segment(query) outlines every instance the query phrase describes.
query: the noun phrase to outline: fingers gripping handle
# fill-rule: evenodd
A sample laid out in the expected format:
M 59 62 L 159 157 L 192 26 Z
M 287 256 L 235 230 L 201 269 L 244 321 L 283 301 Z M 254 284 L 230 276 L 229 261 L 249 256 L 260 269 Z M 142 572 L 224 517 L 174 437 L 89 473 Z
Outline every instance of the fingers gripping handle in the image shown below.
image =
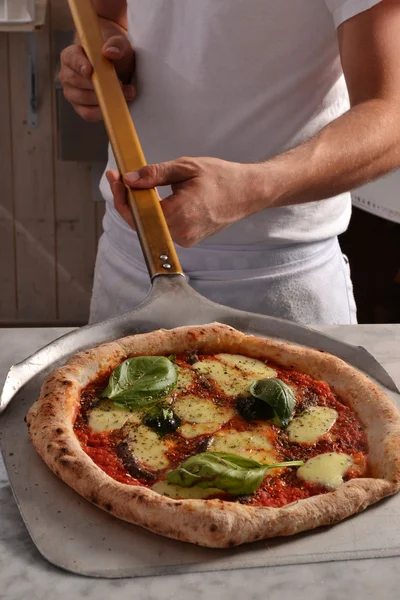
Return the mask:
M 94 69 L 93 82 L 99 101 L 108 135 L 120 173 L 124 174 L 141 168 L 147 164 L 146 160 L 113 64 L 102 55 L 103 40 L 100 25 L 91 0 L 68 0 L 70 8 L 81 43 Z M 138 234 L 151 278 L 160 275 L 175 275 L 183 272 L 155 189 L 135 191 L 128 188 L 128 199 L 136 225 Z

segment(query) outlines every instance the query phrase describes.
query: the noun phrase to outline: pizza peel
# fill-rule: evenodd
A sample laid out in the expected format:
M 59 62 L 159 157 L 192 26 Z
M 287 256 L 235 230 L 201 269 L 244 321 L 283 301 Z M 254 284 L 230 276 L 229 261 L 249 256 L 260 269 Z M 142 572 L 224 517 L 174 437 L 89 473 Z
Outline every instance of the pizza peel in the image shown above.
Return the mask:
M 69 570 L 93 575 L 120 576 L 139 573 L 115 567 L 112 575 L 105 573 L 104 567 L 97 572 L 96 567 L 83 569 L 77 560 L 63 558 L 68 552 L 55 543 L 53 532 L 59 525 L 56 521 L 54 498 L 62 496 L 67 506 L 79 504 L 83 519 L 78 528 L 83 528 L 85 512 L 90 511 L 92 521 L 108 519 L 110 531 L 119 531 L 116 545 L 119 549 L 126 526 L 77 500 L 76 495 L 52 475 L 32 450 L 24 420 L 25 414 L 38 395 L 41 383 L 46 374 L 65 362 L 70 355 L 89 347 L 128 335 L 147 332 L 156 329 L 209 323 L 216 321 L 230 325 L 245 333 L 282 339 L 298 344 L 315 348 L 334 354 L 366 373 L 396 398 L 398 390 L 393 380 L 376 359 L 363 348 L 350 345 L 302 325 L 263 315 L 253 314 L 216 304 L 201 296 L 191 288 L 183 272 L 155 190 L 133 191 L 127 188 L 127 195 L 152 283 L 151 291 L 145 302 L 133 310 L 100 323 L 75 330 L 46 346 L 22 362 L 10 368 L 0 399 L 0 415 L 9 407 L 1 420 L 0 441 L 12 489 L 22 516 L 35 544 L 48 560 Z M 102 54 L 103 39 L 91 0 L 68 0 L 80 39 L 94 68 L 93 80 L 114 154 L 121 174 L 134 171 L 147 164 L 113 65 Z M 77 515 L 72 518 L 60 531 L 76 528 Z M 50 527 L 42 521 L 51 513 L 54 517 Z M 33 480 L 36 476 L 40 482 L 40 507 L 37 502 L 38 484 Z M 164 545 L 171 541 L 161 540 Z

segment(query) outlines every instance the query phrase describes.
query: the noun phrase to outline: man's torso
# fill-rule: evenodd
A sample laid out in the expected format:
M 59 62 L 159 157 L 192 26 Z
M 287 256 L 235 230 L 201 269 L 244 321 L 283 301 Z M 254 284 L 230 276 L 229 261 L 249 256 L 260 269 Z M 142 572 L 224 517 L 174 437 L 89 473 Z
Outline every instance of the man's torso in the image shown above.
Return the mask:
M 130 38 L 137 51 L 138 98 L 132 105 L 132 114 L 149 163 L 161 162 L 184 156 L 210 156 L 238 162 L 262 161 L 307 139 L 348 109 L 348 98 L 340 64 L 336 32 L 332 16 L 323 0 L 201 0 L 128 0 Z M 270 210 L 244 220 L 204 242 L 217 245 L 243 245 L 262 244 L 268 246 L 316 241 L 337 235 L 346 229 L 350 214 L 349 194 L 321 202 Z M 103 194 L 111 201 L 107 183 L 102 181 Z M 160 190 L 165 197 L 170 190 Z

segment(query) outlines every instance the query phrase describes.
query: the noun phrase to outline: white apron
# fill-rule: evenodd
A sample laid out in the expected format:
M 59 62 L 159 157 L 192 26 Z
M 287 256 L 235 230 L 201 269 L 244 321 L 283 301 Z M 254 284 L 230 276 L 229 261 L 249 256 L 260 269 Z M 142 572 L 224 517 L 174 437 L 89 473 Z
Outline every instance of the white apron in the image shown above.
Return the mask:
M 208 246 L 192 249 L 177 248 L 182 265 L 192 287 L 201 294 L 213 301 L 239 309 L 287 319 L 308 324 L 356 324 L 356 311 L 348 264 L 341 252 L 337 237 L 321 242 L 278 247 L 246 246 Z M 104 220 L 105 232 L 100 241 L 94 281 L 90 322 L 94 323 L 132 309 L 145 299 L 150 289 L 150 280 L 136 234 L 127 227 L 116 228 L 112 221 L 120 216 L 108 211 Z

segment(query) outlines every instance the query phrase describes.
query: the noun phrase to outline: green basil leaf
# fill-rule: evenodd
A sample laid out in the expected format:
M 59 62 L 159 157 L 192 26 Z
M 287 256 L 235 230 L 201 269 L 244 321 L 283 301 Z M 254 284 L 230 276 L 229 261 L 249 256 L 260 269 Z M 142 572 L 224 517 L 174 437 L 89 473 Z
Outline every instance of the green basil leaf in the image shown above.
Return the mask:
M 302 466 L 304 461 L 292 461 L 284 463 L 266 464 L 259 463 L 251 459 L 223 452 L 205 452 L 187 459 L 178 469 L 167 472 L 166 478 L 169 483 L 184 487 L 191 487 L 196 486 L 204 489 L 215 488 L 233 495 L 248 495 L 254 493 L 264 480 L 266 474 L 269 469 L 290 466 Z
M 147 412 L 142 421 L 144 425 L 152 429 L 161 436 L 163 436 L 176 431 L 181 426 L 182 422 L 180 418 L 175 414 L 171 407 L 162 405 L 156 405 Z
M 149 356 L 128 359 L 112 372 L 107 388 L 103 392 L 102 396 L 111 399 L 116 405 L 131 408 L 139 408 L 148 405 L 157 401 L 160 397 L 168 395 L 176 386 L 178 378 L 178 372 L 176 367 L 167 357 Z
M 250 393 L 255 397 L 265 402 L 273 409 L 274 415 L 273 422 L 280 427 L 286 427 L 289 423 L 293 413 L 296 403 L 295 394 L 291 387 L 276 377 L 271 379 L 258 380 L 253 383 L 250 388 Z

